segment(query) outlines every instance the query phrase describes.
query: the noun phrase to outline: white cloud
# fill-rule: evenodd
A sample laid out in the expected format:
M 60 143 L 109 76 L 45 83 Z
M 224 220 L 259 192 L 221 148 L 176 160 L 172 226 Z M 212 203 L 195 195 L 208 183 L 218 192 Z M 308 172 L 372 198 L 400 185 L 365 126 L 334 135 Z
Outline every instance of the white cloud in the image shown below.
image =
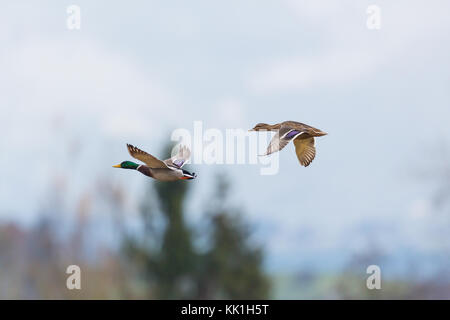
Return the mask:
M 251 88 L 259 92 L 265 92 L 302 89 L 306 89 L 330 85 L 345 85 L 352 81 L 356 80 L 375 69 L 380 62 L 378 57 L 372 57 L 359 52 L 333 51 L 333 53 L 321 55 L 314 57 L 298 57 L 284 61 L 280 61 L 274 62 L 268 67 L 255 73 L 249 83 Z
M 245 126 L 245 106 L 242 101 L 238 99 L 229 97 L 219 100 L 213 107 L 214 113 L 213 118 L 217 119 L 219 124 L 224 126 L 227 128 L 237 128 L 241 126 Z
M 421 220 L 430 216 L 432 211 L 432 207 L 429 201 L 425 199 L 415 199 L 411 205 L 409 213 L 410 213 L 410 217 L 415 220 Z
M 169 95 L 147 74 L 139 69 L 132 60 L 88 42 L 79 42 L 42 40 L 23 43 L 14 47 L 4 59 L 1 68 L 6 81 L 2 81 L 2 85 L 9 89 L 8 95 L 2 97 L 2 104 L 11 106 L 9 116 L 14 116 L 14 113 L 26 114 L 31 117 L 37 115 L 42 116 L 52 117 L 58 114 L 71 119 L 76 118 L 92 119 L 107 134 L 149 133 L 148 128 L 161 126 L 161 121 L 171 116 Z M 34 121 L 24 126 L 22 122 L 14 122 L 14 127 L 20 126 L 22 130 L 29 131 L 39 127 L 39 123 Z M 112 128 L 111 124 L 119 117 L 123 123 L 120 127 Z M 136 119 L 146 120 L 147 126 L 140 125 Z
M 300 49 L 290 55 L 272 59 L 257 67 L 246 81 L 247 86 L 254 91 L 260 93 L 266 93 L 308 89 L 332 86 L 345 86 L 366 76 L 383 69 L 390 62 L 404 62 L 413 63 L 414 55 L 426 46 L 431 33 L 437 37 L 446 35 L 450 26 L 443 7 L 449 9 L 449 5 L 446 1 L 440 5 L 425 3 L 421 4 L 404 1 L 390 2 L 380 2 L 382 17 L 382 25 L 379 31 L 367 30 L 366 25 L 367 16 L 366 11 L 368 4 L 348 0 L 336 2 L 327 1 L 326 5 L 321 1 L 301 1 L 287 0 L 287 4 L 298 18 L 298 23 L 303 33 L 313 33 L 321 47 L 306 48 L 300 43 Z M 435 47 L 438 42 L 432 43 Z M 428 51 L 432 54 L 433 50 Z

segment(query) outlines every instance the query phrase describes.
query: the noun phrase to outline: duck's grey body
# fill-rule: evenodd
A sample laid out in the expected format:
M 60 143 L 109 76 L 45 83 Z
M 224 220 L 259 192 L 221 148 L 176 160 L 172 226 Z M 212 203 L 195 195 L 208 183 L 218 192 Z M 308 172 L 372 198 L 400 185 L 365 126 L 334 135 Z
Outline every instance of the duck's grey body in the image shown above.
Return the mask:
M 145 165 L 140 165 L 137 169 L 138 171 L 147 176 L 151 177 L 160 181 L 175 181 L 180 179 L 184 176 L 183 171 L 184 170 L 173 168 L 175 169 L 167 168 L 151 168 Z

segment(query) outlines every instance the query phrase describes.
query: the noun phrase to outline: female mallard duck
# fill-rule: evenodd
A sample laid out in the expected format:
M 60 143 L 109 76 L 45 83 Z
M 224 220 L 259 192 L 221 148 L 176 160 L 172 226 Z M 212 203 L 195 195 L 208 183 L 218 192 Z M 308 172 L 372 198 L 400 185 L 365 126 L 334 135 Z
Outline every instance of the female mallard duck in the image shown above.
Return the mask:
M 194 179 L 196 176 L 195 172 L 194 174 L 182 169 L 183 166 L 190 157 L 190 151 L 186 146 L 181 147 L 176 155 L 171 158 L 162 161 L 144 151 L 137 148 L 132 145 L 128 144 L 126 145 L 131 156 L 145 163 L 140 165 L 130 161 L 125 161 L 112 167 L 136 170 L 147 176 L 148 176 L 160 181 L 175 181 L 181 179 Z
M 261 123 L 257 124 L 254 128 L 248 131 L 261 131 L 259 130 L 278 131 L 272 139 L 267 149 L 266 155 L 282 150 L 292 139 L 295 146 L 296 154 L 300 164 L 306 167 L 312 162 L 315 157 L 314 137 L 324 136 L 328 134 L 320 130 L 305 124 L 293 121 L 287 121 L 272 125 Z

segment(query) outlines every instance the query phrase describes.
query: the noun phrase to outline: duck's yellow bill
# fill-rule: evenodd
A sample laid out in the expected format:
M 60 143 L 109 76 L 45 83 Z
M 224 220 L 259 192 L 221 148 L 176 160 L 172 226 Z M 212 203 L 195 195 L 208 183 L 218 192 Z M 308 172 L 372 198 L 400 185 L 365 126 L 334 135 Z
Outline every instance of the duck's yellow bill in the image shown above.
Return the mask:
M 121 168 L 121 166 L 119 163 L 118 165 L 114 165 L 111 167 L 120 168 Z

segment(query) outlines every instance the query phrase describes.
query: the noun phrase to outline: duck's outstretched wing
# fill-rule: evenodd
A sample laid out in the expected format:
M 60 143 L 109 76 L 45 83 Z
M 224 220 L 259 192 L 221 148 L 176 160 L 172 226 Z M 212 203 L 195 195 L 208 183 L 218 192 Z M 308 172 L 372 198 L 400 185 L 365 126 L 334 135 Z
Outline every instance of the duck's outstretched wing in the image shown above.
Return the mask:
M 147 165 L 152 168 L 167 168 L 166 164 L 162 161 L 142 150 L 132 145 L 128 144 L 127 143 L 127 147 L 129 152 L 132 157 L 137 159 L 143 162 Z
M 293 141 L 295 146 L 295 149 L 297 157 L 301 165 L 307 167 L 313 160 L 315 158 L 316 152 L 314 145 L 314 137 L 309 137 L 311 138 L 301 139 L 298 138 Z
M 181 169 L 190 157 L 191 153 L 188 147 L 186 146 L 180 146 L 179 150 L 178 150 L 177 154 L 168 159 L 164 160 L 164 163 L 168 166 L 173 166 Z
M 272 139 L 269 145 L 268 145 L 266 153 L 263 155 L 268 155 L 275 152 L 282 150 L 290 141 L 305 133 L 303 131 L 290 127 L 291 126 L 282 125 L 278 131 Z

